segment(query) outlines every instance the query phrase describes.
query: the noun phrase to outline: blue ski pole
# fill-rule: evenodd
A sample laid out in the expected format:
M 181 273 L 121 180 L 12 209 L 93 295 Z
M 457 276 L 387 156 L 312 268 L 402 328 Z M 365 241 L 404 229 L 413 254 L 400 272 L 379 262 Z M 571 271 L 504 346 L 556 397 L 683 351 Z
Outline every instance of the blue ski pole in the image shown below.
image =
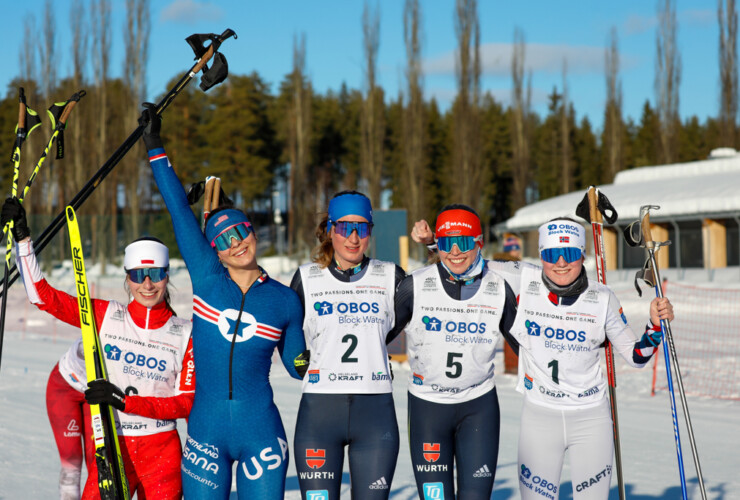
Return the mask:
M 681 375 L 670 323 L 665 320 L 661 320 L 661 334 L 664 340 L 664 353 L 668 386 L 671 400 L 671 406 L 683 499 L 687 499 L 686 485 L 681 446 L 677 417 L 675 397 L 671 366 L 675 371 L 677 384 L 682 404 L 692 454 L 697 473 L 700 493 L 703 500 L 707 499 L 700 463 Z M 649 216 L 649 210 L 659 208 L 659 206 L 641 206 L 640 213 L 640 221 L 632 224 L 625 229 L 624 234 L 628 244 L 632 246 L 642 246 L 647 250 L 648 258 L 645 268 L 638 272 L 635 281 L 635 285 L 639 293 L 641 293 L 637 280 L 642 279 L 655 288 L 656 296 L 663 299 L 663 293 L 660 276 L 655 254 L 660 247 L 670 244 L 670 242 L 656 242 L 652 240 Z M 639 224 L 640 230 L 640 235 L 633 234 L 632 227 Z

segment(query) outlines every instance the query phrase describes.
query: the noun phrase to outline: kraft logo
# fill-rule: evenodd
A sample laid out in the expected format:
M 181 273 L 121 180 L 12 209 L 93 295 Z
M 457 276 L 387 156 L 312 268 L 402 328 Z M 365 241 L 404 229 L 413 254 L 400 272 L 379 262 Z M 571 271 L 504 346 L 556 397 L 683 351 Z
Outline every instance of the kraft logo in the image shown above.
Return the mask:
M 328 500 L 329 496 L 328 495 L 328 490 L 309 490 L 306 494 L 307 500 Z
M 441 331 L 441 326 L 442 324 L 440 320 L 434 317 L 423 316 L 422 321 L 425 325 L 426 331 Z
M 415 373 L 413 373 L 413 384 L 418 385 L 423 385 L 423 382 L 424 378 L 422 375 Z
M 309 468 L 314 469 L 322 468 L 326 461 L 326 454 L 325 449 L 306 449 L 306 462 Z
M 527 329 L 528 335 L 533 336 L 540 336 L 540 326 L 536 323 L 532 321 L 526 320 L 525 322 L 525 326 Z
M 106 354 L 106 358 L 110 360 L 116 361 L 120 360 L 121 353 L 121 349 L 114 345 L 106 344 L 104 350 Z
M 308 378 L 309 383 L 314 384 L 319 382 L 320 378 L 320 370 L 309 370 L 308 372 L 309 376 L 309 380 Z
M 440 457 L 440 443 L 423 443 L 423 456 L 427 462 L 436 462 Z
M 552 224 L 548 225 L 547 229 L 549 230 L 553 230 L 557 229 L 557 225 L 555 224 Z
M 321 301 L 314 304 L 314 308 L 318 313 L 319 316 L 322 316 L 332 314 L 333 310 L 333 305 L 326 301 Z
M 569 236 L 560 236 L 559 238 L 559 242 L 562 243 L 567 243 L 571 242 L 568 240 L 570 240 Z

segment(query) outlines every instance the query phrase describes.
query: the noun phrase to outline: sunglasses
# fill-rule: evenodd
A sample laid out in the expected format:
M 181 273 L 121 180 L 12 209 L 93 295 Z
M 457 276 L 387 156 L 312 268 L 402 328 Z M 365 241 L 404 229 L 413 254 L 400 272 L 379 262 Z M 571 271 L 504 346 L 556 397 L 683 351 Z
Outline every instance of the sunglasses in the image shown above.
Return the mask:
M 165 279 L 168 275 L 168 268 L 153 267 L 151 268 L 140 268 L 128 270 L 126 271 L 130 280 L 135 283 L 140 284 L 144 282 L 147 277 L 149 277 L 152 283 L 157 283 Z
M 350 237 L 353 231 L 356 231 L 359 238 L 362 239 L 370 236 L 372 232 L 373 224 L 368 222 L 346 222 L 340 221 L 336 222 L 332 221 L 332 226 L 336 234 L 346 238 Z
M 211 242 L 211 246 L 219 251 L 228 250 L 231 246 L 232 239 L 236 239 L 239 242 L 248 237 L 253 231 L 251 224 L 247 222 L 241 222 L 225 229 L 214 238 Z
M 437 249 L 444 252 L 451 252 L 454 245 L 457 246 L 460 252 L 464 253 L 474 249 L 476 244 L 480 239 L 482 237 L 464 236 L 445 236 L 437 238 Z
M 583 256 L 582 250 L 580 248 L 572 247 L 564 247 L 560 248 L 549 248 L 541 251 L 541 257 L 543 261 L 554 265 L 559 260 L 560 256 L 564 258 L 565 262 L 570 263 L 577 261 Z

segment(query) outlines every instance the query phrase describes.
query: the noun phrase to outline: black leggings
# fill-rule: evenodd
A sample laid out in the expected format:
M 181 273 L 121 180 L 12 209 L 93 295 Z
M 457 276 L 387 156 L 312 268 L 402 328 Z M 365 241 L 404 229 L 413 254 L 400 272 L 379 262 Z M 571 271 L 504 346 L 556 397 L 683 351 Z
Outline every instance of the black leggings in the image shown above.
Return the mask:
M 412 463 L 420 499 L 471 500 L 489 500 L 492 492 L 498 456 L 500 425 L 500 411 L 496 388 L 472 401 L 453 404 L 443 404 L 430 402 L 409 394 L 408 399 L 409 425 L 409 437 Z M 457 466 L 457 498 L 454 489 L 453 458 Z
M 294 454 L 302 498 L 312 500 L 339 500 L 344 458 L 344 446 L 348 446 L 349 465 L 353 500 L 384 500 L 388 498 L 397 460 L 399 445 L 398 428 L 392 394 L 332 394 L 304 393 L 299 406 L 294 443 Z

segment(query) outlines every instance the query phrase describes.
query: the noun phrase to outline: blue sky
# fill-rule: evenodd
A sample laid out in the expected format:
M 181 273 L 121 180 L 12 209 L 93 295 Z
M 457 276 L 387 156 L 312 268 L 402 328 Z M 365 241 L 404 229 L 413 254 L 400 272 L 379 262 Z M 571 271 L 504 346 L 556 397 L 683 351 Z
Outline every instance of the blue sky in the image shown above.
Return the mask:
M 482 87 L 506 104 L 511 98 L 510 56 L 514 30 L 519 27 L 526 37 L 526 66 L 532 71 L 533 108 L 544 115 L 547 96 L 554 86 L 562 89 L 562 63 L 567 58 L 569 93 L 579 120 L 585 115 L 600 128 L 605 100 L 604 52 L 611 27 L 618 29 L 624 114 L 638 121 L 644 100 L 654 101 L 654 79 L 657 3 L 649 0 L 600 1 L 596 0 L 478 0 L 483 70 Z M 152 26 L 148 75 L 150 100 L 163 93 L 168 80 L 183 73 L 192 63 L 192 52 L 183 39 L 192 33 L 221 32 L 229 26 L 239 35 L 222 46 L 232 73 L 258 72 L 275 89 L 291 69 L 294 36 L 306 34 L 306 68 L 315 89 L 322 93 L 346 83 L 351 89 L 363 87 L 362 22 L 364 0 L 151 0 Z M 677 0 L 678 44 L 681 56 L 680 116 L 696 115 L 702 120 L 717 115 L 719 87 L 717 3 L 713 0 Z M 456 92 L 454 72 L 454 0 L 422 0 L 423 55 L 425 72 L 424 85 L 426 97 L 435 96 L 445 109 Z M 404 84 L 403 0 L 370 0 L 370 6 L 380 12 L 379 82 L 393 98 Z M 19 74 L 18 56 L 23 38 L 23 19 L 34 14 L 38 27 L 43 16 L 45 0 L 27 0 L 4 4 L 4 40 L 8 61 L 0 75 L 0 87 L 5 91 L 11 79 Z M 71 67 L 69 21 L 70 0 L 55 0 L 57 65 L 60 77 L 69 73 Z M 120 75 L 123 62 L 125 1 L 113 0 L 111 74 Z

